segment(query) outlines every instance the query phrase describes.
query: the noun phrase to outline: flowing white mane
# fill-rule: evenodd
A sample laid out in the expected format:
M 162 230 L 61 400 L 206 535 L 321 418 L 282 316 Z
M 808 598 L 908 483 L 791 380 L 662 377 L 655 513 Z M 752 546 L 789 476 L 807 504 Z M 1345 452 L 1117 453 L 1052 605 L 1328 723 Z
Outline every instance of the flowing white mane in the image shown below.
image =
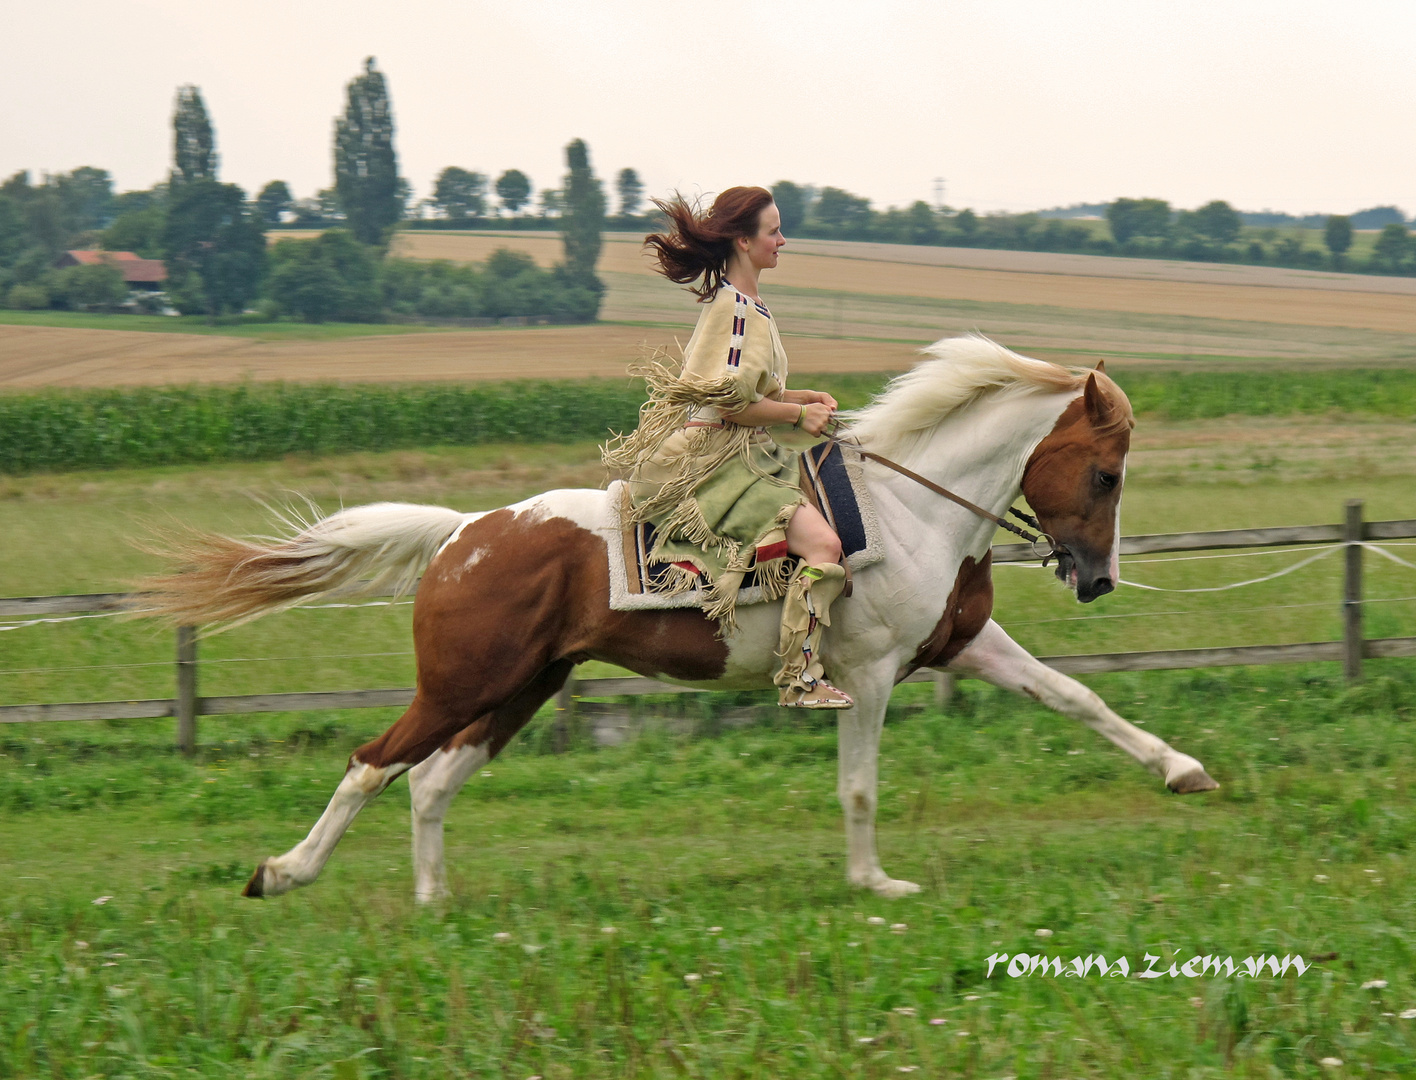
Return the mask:
M 1053 363 L 1024 357 L 977 333 L 938 341 L 920 351 L 928 357 L 909 371 L 893 379 L 871 403 L 847 415 L 851 432 L 874 451 L 887 456 L 906 455 L 946 417 L 989 393 L 1001 394 L 1080 392 L 1085 383 L 1086 373 L 1074 372 Z

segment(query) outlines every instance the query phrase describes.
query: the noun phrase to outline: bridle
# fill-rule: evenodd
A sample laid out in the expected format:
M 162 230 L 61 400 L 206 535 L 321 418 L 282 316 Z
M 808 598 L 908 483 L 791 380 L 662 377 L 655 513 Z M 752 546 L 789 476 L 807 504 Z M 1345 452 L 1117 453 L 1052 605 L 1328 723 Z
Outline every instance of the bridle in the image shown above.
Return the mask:
M 1068 554 L 1066 547 L 1045 531 L 1034 516 L 1010 506 L 1007 512 L 1037 532 L 1029 531 L 979 506 L 921 475 L 887 458 L 864 449 L 859 442 L 847 436 L 842 438 L 840 433 L 848 431 L 840 421 L 832 420 L 832 431 L 825 437 L 828 444 L 843 447 L 848 446 L 863 458 L 873 461 L 909 479 L 1018 537 L 1032 546 L 1034 554 L 1041 559 L 1044 568 L 1053 559 Z M 1045 540 L 1050 549 L 1042 553 L 1037 546 Z

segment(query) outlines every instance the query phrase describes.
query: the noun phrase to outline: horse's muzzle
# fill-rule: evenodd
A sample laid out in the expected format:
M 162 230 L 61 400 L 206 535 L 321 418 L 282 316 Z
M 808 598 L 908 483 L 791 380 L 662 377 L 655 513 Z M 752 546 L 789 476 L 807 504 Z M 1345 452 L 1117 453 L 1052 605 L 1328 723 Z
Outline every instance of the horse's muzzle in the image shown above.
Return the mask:
M 1091 560 L 1077 557 L 1070 551 L 1059 552 L 1056 577 L 1074 591 L 1079 602 L 1088 603 L 1113 591 L 1116 587 L 1107 563 L 1098 566 Z

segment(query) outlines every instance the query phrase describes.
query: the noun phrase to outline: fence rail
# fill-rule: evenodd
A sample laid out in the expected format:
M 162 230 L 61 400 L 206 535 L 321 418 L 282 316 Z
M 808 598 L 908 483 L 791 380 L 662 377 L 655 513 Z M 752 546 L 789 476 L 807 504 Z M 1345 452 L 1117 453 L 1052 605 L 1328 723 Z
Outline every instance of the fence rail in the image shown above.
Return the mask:
M 1042 662 L 1064 674 L 1080 674 L 1327 661 L 1343 663 L 1347 678 L 1360 678 L 1362 659 L 1416 657 L 1416 637 L 1364 639 L 1362 635 L 1362 544 L 1366 542 L 1416 538 L 1416 519 L 1363 522 L 1361 501 L 1349 501 L 1343 524 L 1128 536 L 1121 539 L 1121 555 L 1332 543 L 1347 544 L 1342 604 L 1344 636 L 1340 641 L 1040 657 Z M 202 697 L 197 694 L 197 653 L 195 628 L 177 627 L 175 697 L 168 699 L 14 705 L 0 706 L 0 723 L 176 717 L 178 746 L 187 753 L 195 749 L 197 716 L 405 706 L 413 699 L 413 688 Z M 63 596 L 0 598 L 0 617 L 37 618 L 129 610 L 140 603 L 140 594 L 105 593 Z M 695 689 L 638 676 L 572 680 L 558 699 L 565 709 L 577 698 L 699 692 Z M 994 545 L 993 561 L 1012 564 L 1036 559 L 1030 544 Z M 939 701 L 948 696 L 951 674 L 924 669 L 909 676 L 903 682 L 935 681 Z

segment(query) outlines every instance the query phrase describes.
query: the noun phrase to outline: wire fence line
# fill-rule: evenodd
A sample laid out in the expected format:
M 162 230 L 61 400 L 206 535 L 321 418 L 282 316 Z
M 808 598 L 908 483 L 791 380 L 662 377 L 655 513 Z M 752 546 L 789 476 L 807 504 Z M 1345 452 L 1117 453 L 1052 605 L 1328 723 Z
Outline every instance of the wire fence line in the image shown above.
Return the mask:
M 1125 584 L 1170 593 L 1216 592 L 1272 580 L 1341 551 L 1345 556 L 1341 607 L 1345 630 L 1341 641 L 1039 657 L 1056 671 L 1073 674 L 1341 660 L 1348 679 L 1360 678 L 1363 658 L 1416 657 L 1416 637 L 1365 639 L 1362 633 L 1363 603 L 1401 603 L 1416 597 L 1363 598 L 1361 557 L 1366 550 L 1416 571 L 1416 565 L 1377 545 L 1382 541 L 1416 539 L 1416 519 L 1363 522 L 1361 501 L 1348 501 L 1343 524 L 1123 536 L 1120 555 L 1130 557 L 1166 552 L 1220 551 L 1224 554 L 1153 560 L 1128 558 L 1130 562 L 1158 563 L 1305 552 L 1307 557 L 1276 573 L 1220 587 L 1175 590 Z M 149 700 L 0 705 L 0 723 L 175 717 L 178 746 L 186 753 L 195 750 L 197 716 L 265 712 L 403 706 L 413 700 L 413 688 L 201 697 L 197 693 L 197 629 L 177 627 L 175 697 Z M 28 626 L 134 614 L 140 610 L 141 596 L 112 593 L 0 599 L 0 617 L 20 620 L 0 627 L 10 631 Z M 572 679 L 557 698 L 558 712 L 568 719 L 578 699 L 699 691 L 645 677 Z M 241 663 L 404 656 L 412 652 L 379 652 L 310 657 L 246 657 L 213 659 L 203 663 Z M 996 565 L 1017 565 L 1036 558 L 1029 544 L 1005 544 L 992 548 Z M 1194 615 L 1203 612 L 1181 610 L 1032 620 L 1036 623 Z M 953 675 L 925 669 L 911 674 L 904 682 L 934 681 L 937 702 L 943 703 L 951 692 Z M 412 601 L 396 599 L 308 605 L 303 610 L 399 606 Z M 0 670 L 0 676 L 98 667 L 150 667 L 160 662 L 83 666 L 69 668 Z M 1304 602 L 1243 609 L 1255 611 L 1321 606 Z

